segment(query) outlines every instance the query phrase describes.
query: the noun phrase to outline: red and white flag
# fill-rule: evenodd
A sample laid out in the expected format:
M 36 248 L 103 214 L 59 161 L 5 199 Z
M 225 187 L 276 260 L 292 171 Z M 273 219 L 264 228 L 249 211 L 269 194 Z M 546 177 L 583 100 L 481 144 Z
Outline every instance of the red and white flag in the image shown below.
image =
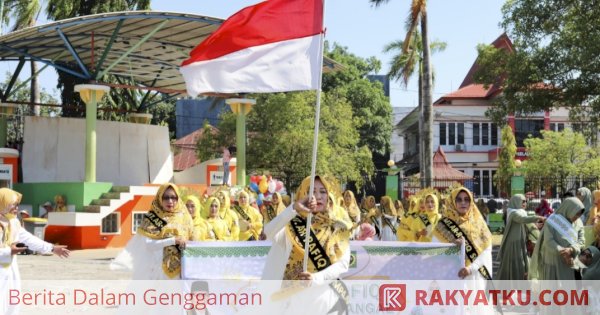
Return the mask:
M 180 70 L 184 77 L 188 94 L 192 96 L 207 92 L 226 93 L 260 93 L 318 89 L 319 76 L 321 75 L 320 58 L 322 58 L 320 41 L 323 28 L 323 0 L 269 0 L 244 8 L 230 17 L 212 34 L 191 51 L 190 58 L 184 61 Z

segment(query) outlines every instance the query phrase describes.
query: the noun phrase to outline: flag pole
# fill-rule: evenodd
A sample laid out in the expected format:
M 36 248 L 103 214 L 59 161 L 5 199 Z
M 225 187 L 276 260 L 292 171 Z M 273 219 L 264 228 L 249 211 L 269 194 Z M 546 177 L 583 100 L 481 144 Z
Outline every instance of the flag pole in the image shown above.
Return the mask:
M 314 184 L 316 173 L 316 169 L 318 146 L 318 142 L 320 118 L 321 94 L 322 86 L 324 45 L 324 27 L 325 5 L 325 0 L 317 0 L 322 2 L 323 7 L 321 21 L 322 28 L 320 37 L 319 58 L 318 56 L 319 68 L 318 87 L 316 95 L 315 124 L 314 129 L 312 153 L 310 182 L 309 195 L 309 202 L 313 196 Z M 303 271 L 307 273 L 308 263 L 309 244 L 310 236 L 310 230 L 312 223 L 312 212 L 308 214 L 306 222 L 306 229 L 304 249 Z M 325 204 L 326 208 L 329 205 Z

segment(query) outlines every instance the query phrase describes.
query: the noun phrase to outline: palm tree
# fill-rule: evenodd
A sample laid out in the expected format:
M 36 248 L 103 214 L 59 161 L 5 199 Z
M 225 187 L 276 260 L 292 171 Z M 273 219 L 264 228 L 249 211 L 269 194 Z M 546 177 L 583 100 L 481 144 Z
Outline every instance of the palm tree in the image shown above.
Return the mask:
M 400 52 L 395 55 L 390 63 L 391 66 L 387 76 L 397 81 L 401 80 L 402 85 L 407 86 L 411 77 L 417 72 L 418 78 L 418 107 L 420 115 L 419 124 L 419 130 L 422 130 L 422 92 L 422 55 L 423 47 L 420 34 L 417 29 L 413 29 L 413 39 L 405 54 L 403 51 L 404 41 L 400 40 L 393 41 L 384 47 L 384 53 L 395 52 Z M 447 42 L 433 41 L 430 45 L 431 52 L 434 53 L 446 50 Z M 419 168 L 424 169 L 424 156 L 422 150 L 422 146 L 419 149 Z M 432 82 L 435 78 L 434 71 L 432 69 Z
M 15 19 L 12 29 L 12 31 L 34 26 L 37 18 L 41 10 L 41 5 L 39 0 L 4 0 L 3 22 L 8 23 L 10 15 Z M 31 60 L 30 63 L 31 74 L 32 78 L 30 84 L 31 89 L 30 92 L 30 101 L 32 105 L 34 116 L 40 116 L 40 106 L 35 104 L 40 104 L 40 92 L 39 85 L 36 74 L 37 70 L 37 65 L 35 61 Z
M 403 44 L 403 53 L 407 52 L 414 38 L 413 33 L 420 21 L 422 46 L 422 89 L 423 93 L 422 98 L 422 127 L 421 134 L 423 135 L 422 148 L 424 165 L 421 170 L 421 187 L 431 187 L 433 178 L 433 135 L 432 96 L 432 78 L 430 60 L 430 47 L 428 38 L 427 15 L 427 10 L 426 0 L 412 0 L 408 18 L 406 22 L 408 31 Z M 373 5 L 378 6 L 388 2 L 390 0 L 369 0 Z

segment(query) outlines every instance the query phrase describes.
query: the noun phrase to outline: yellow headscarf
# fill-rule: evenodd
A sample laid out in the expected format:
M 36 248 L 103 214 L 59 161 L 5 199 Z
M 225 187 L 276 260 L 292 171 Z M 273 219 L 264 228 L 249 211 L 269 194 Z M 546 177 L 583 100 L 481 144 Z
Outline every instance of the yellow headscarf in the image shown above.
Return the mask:
M 162 207 L 162 198 L 165 192 L 168 188 L 172 188 L 178 197 L 180 197 L 179 190 L 176 185 L 169 183 L 161 185 L 151 205 L 153 212 L 166 223 L 161 229 L 146 215 L 138 228 L 137 233 L 152 239 L 164 239 L 174 237 L 181 237 L 186 240 L 190 240 L 193 232 L 193 221 L 181 198 L 179 198 L 173 211 L 168 211 Z M 169 278 L 173 278 L 180 274 L 181 270 L 181 254 L 176 246 L 168 246 L 163 248 L 163 261 L 162 265 L 163 271 Z
M 16 204 L 20 203 L 22 196 L 21 194 L 11 189 L 7 188 L 0 188 L 0 220 L 4 222 L 0 226 L 0 232 L 2 237 L 0 239 L 0 248 L 4 248 L 9 247 L 13 242 L 13 232 L 17 233 L 11 229 L 11 221 L 14 217 L 14 215 L 8 212 L 11 210 L 10 206 Z M 6 268 L 11 265 L 9 264 L 1 264 L 2 267 Z
M 380 204 L 382 208 L 383 213 L 384 213 L 391 216 L 397 217 L 397 212 L 394 205 L 393 204 L 391 198 L 388 196 L 383 196 L 380 201 Z
M 593 194 L 594 200 L 594 204 L 590 210 L 589 214 L 588 215 L 587 222 L 585 222 L 585 225 L 591 225 L 595 224 L 593 222 L 595 218 L 599 213 L 597 204 L 599 203 L 600 199 L 600 190 L 594 190 L 592 194 Z
M 282 197 L 278 192 L 277 194 L 277 192 L 272 195 L 271 204 L 263 207 L 262 206 L 260 210 L 264 220 L 265 225 L 266 224 L 271 221 L 274 217 L 278 215 L 283 211 L 285 210 L 285 206 Z M 273 203 L 273 199 L 274 201 L 276 196 L 279 203 L 275 204 Z
M 226 191 L 222 190 L 218 191 L 216 195 L 217 199 L 219 199 L 220 206 L 219 210 L 219 214 L 221 218 L 224 218 L 230 209 L 231 205 L 231 203 L 229 195 Z M 221 202 L 221 198 L 223 198 L 224 202 Z M 210 205 L 210 202 L 206 204 Z
M 195 207 L 195 210 L 193 215 L 191 215 L 193 220 L 194 224 L 195 225 L 199 224 L 202 220 L 201 211 L 202 213 L 201 209 L 203 209 L 199 200 L 196 196 L 192 195 L 186 195 L 188 196 L 184 196 L 183 201 L 186 205 L 188 201 L 192 201 Z
M 354 223 L 354 224 L 358 224 L 360 220 L 360 209 L 358 206 L 353 192 L 349 190 L 346 190 L 343 194 L 343 205 L 346 210 L 347 210 L 348 214 Z M 346 204 L 345 200 L 346 196 L 350 196 L 350 203 Z
M 3 215 L 9 214 L 8 213 L 10 209 L 8 207 L 11 205 L 18 204 L 21 202 L 22 196 L 20 193 L 8 188 L 0 188 L 0 214 Z
M 448 205 L 443 217 L 449 218 L 457 224 L 460 229 L 464 232 L 466 238 L 470 240 L 478 254 L 482 254 L 491 244 L 491 234 L 487 225 L 477 208 L 473 200 L 473 197 L 470 191 L 464 187 L 459 187 L 452 191 L 450 200 L 448 200 Z M 436 226 L 433 233 L 438 240 L 448 243 L 453 242 L 456 238 L 448 229 L 440 219 Z M 462 215 L 458 212 L 455 199 L 460 192 L 466 192 L 470 199 L 470 206 L 466 213 Z M 466 259 L 466 266 L 470 265 L 470 260 Z
M 311 229 L 324 249 L 332 264 L 339 260 L 349 248 L 349 231 L 344 229 L 337 229 L 333 226 L 336 220 L 336 214 L 341 210 L 335 209 L 330 209 L 326 212 L 319 213 L 313 216 Z M 288 224 L 286 231 L 290 240 L 292 240 L 292 249 L 284 274 L 284 280 L 297 280 L 299 275 L 303 270 L 304 244 L 300 242 L 293 231 L 291 224 Z M 308 195 L 310 184 L 310 176 L 304 179 L 299 187 L 297 192 L 298 200 L 302 199 Z M 338 207 L 335 201 L 337 199 L 334 191 L 331 185 L 324 177 L 316 176 L 314 180 L 319 179 L 328 192 L 333 192 L 333 200 L 334 207 Z M 312 273 L 317 272 L 317 269 L 309 258 L 308 267 L 308 271 Z

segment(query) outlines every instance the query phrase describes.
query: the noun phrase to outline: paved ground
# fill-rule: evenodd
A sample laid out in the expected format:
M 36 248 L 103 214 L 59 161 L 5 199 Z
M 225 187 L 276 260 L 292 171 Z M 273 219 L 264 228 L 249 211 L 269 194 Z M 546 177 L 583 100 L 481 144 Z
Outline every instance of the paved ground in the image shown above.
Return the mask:
M 109 269 L 110 259 L 114 258 L 122 249 L 100 249 L 98 250 L 80 250 L 72 251 L 71 257 L 67 259 L 62 259 L 55 256 L 29 255 L 19 255 L 18 260 L 22 279 L 27 280 L 50 280 L 54 279 L 67 280 L 108 280 L 131 279 L 130 272 L 114 271 Z

